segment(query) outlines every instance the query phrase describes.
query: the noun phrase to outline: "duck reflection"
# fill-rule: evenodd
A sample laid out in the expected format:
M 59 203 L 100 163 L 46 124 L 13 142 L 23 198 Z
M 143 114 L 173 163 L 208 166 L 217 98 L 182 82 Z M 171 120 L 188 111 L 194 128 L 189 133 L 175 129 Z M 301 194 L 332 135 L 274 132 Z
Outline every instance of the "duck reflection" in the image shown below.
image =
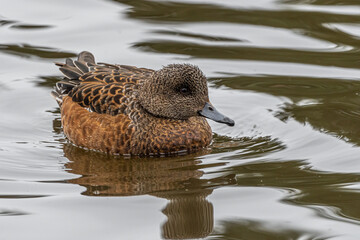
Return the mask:
M 204 189 L 187 192 L 189 193 L 167 193 L 155 194 L 159 197 L 162 197 L 168 199 L 168 203 L 162 212 L 167 216 L 167 220 L 162 227 L 162 234 L 165 239 L 178 239 L 199 238 L 203 238 L 209 235 L 213 230 L 213 205 L 205 198 L 213 192 L 209 189 Z
M 205 174 L 200 168 L 215 166 L 210 164 L 205 165 L 194 155 L 179 156 L 170 158 L 149 158 L 125 159 L 121 157 L 111 156 L 100 153 L 85 150 L 66 143 L 64 146 L 64 154 L 70 161 L 65 165 L 69 172 L 80 175 L 80 178 L 68 180 L 68 182 L 81 185 L 87 188 L 82 194 L 90 196 L 125 196 L 147 194 L 162 198 L 167 199 L 168 203 L 162 211 L 166 215 L 167 220 L 162 226 L 162 234 L 164 239 L 177 239 L 200 238 L 208 236 L 213 230 L 214 220 L 212 203 L 206 199 L 212 192 L 215 187 L 226 185 L 235 184 L 236 180 L 234 174 L 228 176 L 210 179 L 199 179 Z

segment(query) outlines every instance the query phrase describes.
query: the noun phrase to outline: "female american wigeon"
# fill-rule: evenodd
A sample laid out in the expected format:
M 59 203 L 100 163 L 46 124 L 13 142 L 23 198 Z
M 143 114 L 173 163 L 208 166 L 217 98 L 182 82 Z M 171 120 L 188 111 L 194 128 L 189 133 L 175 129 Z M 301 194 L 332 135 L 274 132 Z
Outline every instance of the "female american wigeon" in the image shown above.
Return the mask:
M 170 154 L 182 152 L 193 152 L 208 146 L 212 138 L 212 131 L 204 117 L 234 127 L 234 121 L 218 112 L 209 101 L 206 77 L 198 67 L 187 64 L 171 64 L 157 71 L 149 69 L 123 65 L 114 65 L 103 63 L 96 64 L 93 54 L 86 52 L 81 52 L 76 60 L 67 59 L 65 64 L 57 63 L 61 72 L 65 75 L 65 79 L 57 83 L 55 88 L 52 92 L 60 107 L 63 130 L 68 139 L 76 145 L 113 154 L 136 155 L 151 155 Z

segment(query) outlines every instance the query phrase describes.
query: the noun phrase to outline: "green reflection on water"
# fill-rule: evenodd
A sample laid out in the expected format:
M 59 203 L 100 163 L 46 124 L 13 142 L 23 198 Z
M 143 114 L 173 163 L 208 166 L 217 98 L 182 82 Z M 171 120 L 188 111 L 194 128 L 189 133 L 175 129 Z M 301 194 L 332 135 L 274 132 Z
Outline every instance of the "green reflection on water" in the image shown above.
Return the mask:
M 360 5 L 359 1 L 355 0 L 280 0 L 278 1 L 282 3 L 293 4 L 307 4 L 318 5 L 331 6 L 335 5 L 336 6 L 346 6 L 348 5 L 353 6 Z
M 257 221 L 251 220 L 244 219 L 240 220 L 232 220 L 222 221 L 221 224 L 224 227 L 223 231 L 215 232 L 213 237 L 210 239 L 229 240 L 236 239 L 240 239 L 273 240 L 277 240 L 300 239 L 326 239 L 320 237 L 315 233 L 305 233 L 308 238 L 304 238 L 304 231 L 299 230 L 295 229 L 289 229 L 283 228 L 279 226 L 275 229 L 270 229 L 266 227 L 267 223 L 264 221 Z
M 300 192 L 285 200 L 294 204 L 306 205 L 334 206 L 338 207 L 348 218 L 360 220 L 360 209 L 354 209 L 353 206 L 357 204 L 359 197 L 359 192 L 344 189 L 344 186 L 360 181 L 360 174 L 332 173 L 323 172 L 311 170 L 305 161 L 294 161 L 265 162 L 253 163 L 231 167 L 228 172 L 230 172 L 238 175 L 237 181 L 239 186 L 259 186 L 274 187 L 288 189 L 295 189 Z
M 155 24 L 163 25 L 169 23 L 185 23 L 192 22 L 205 23 L 214 22 L 244 24 L 256 25 L 289 30 L 297 34 L 330 43 L 332 43 L 337 46 L 351 46 L 351 48 L 345 51 L 332 51 L 333 46 L 325 51 L 322 49 L 302 49 L 270 48 L 246 46 L 208 46 L 200 44 L 195 41 L 191 43 L 179 41 L 151 40 L 134 44 L 134 47 L 140 48 L 144 51 L 149 51 L 159 53 L 164 53 L 183 54 L 199 58 L 232 59 L 239 59 L 266 61 L 302 63 L 329 66 L 336 66 L 349 68 L 358 66 L 358 56 L 360 44 L 358 38 L 340 31 L 334 27 L 329 27 L 328 24 L 343 23 L 360 23 L 360 16 L 313 11 L 285 10 L 260 10 L 238 9 L 227 8 L 209 4 L 203 4 L 157 1 L 122 1 L 118 0 L 118 2 L 131 6 L 127 13 L 128 18 L 149 22 L 150 21 Z M 194 33 L 178 32 L 179 35 L 185 35 L 195 40 L 199 37 L 192 34 Z M 203 39 L 210 38 L 212 36 L 204 36 Z
M 30 58 L 30 57 L 34 57 L 42 59 L 53 59 L 62 58 L 73 57 L 77 55 L 69 52 L 60 51 L 60 50 L 48 47 L 37 46 L 33 46 L 28 44 L 0 44 L 0 52 L 6 53 L 12 55 Z
M 227 77 L 213 82 L 216 86 L 224 85 L 234 89 L 249 90 L 269 94 L 276 96 L 281 96 L 289 98 L 291 102 L 286 103 L 273 115 L 282 120 L 286 121 L 291 118 L 303 123 L 308 123 L 316 130 L 334 135 L 353 144 L 360 145 L 360 130 L 359 126 L 360 116 L 360 99 L 359 95 L 360 87 L 360 82 L 337 79 L 315 78 L 287 76 L 245 76 Z

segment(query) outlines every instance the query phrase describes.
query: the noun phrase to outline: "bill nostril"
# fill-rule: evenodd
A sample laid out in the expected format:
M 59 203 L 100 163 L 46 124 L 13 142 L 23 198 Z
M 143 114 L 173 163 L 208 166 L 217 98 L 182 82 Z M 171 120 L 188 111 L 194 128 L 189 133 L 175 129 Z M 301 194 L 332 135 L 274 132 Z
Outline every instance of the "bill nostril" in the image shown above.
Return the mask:
M 235 122 L 231 119 L 225 116 L 216 110 L 216 108 L 209 103 L 207 102 L 206 101 L 205 105 L 202 110 L 199 110 L 198 113 L 199 115 L 213 120 L 217 122 L 224 123 L 230 126 L 234 126 L 235 124 Z

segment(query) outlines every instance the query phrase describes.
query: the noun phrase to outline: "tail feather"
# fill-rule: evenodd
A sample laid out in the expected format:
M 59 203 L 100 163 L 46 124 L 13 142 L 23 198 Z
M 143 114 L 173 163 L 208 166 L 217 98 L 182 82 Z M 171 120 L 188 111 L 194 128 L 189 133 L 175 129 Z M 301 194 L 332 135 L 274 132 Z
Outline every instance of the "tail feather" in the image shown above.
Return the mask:
M 65 66 L 66 65 L 70 66 L 75 67 L 75 66 L 72 59 L 68 58 L 67 58 L 65 62 Z
M 60 107 L 61 107 L 62 103 L 62 95 L 58 93 L 56 89 L 52 91 L 51 92 L 51 96 L 53 96 L 57 102 Z
M 82 74 L 82 72 L 76 68 L 75 67 L 71 67 L 66 65 L 64 67 L 60 67 L 59 70 L 64 74 L 66 78 L 71 79 L 78 79 Z
M 55 63 L 55 65 L 60 66 L 59 70 L 65 75 L 65 79 L 57 83 L 54 89 L 51 94 L 56 100 L 61 107 L 63 97 L 67 95 L 72 89 L 80 83 L 79 78 L 84 74 L 90 71 L 96 64 L 95 59 L 92 53 L 84 51 L 78 55 L 78 59 L 75 61 L 69 58 L 65 60 L 65 63 Z
M 79 69 L 82 73 L 86 73 L 89 72 L 89 67 L 84 63 L 80 61 L 74 61 L 74 63 L 78 70 Z
M 78 61 L 79 61 L 92 64 L 94 65 L 96 64 L 94 55 L 91 53 L 87 51 L 85 51 L 81 52 L 78 56 Z

